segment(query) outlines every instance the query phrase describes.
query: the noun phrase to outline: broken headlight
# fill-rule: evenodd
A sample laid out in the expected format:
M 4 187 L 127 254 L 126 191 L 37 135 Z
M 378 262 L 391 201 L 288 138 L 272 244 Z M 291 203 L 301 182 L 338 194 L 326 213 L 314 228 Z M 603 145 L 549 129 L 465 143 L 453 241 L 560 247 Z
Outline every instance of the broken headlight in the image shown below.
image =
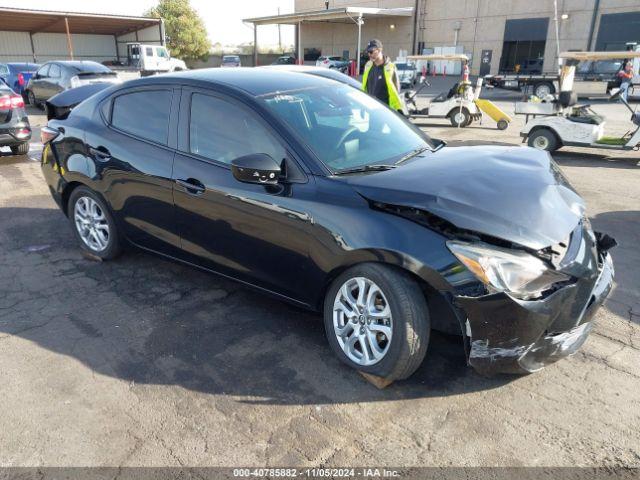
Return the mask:
M 544 291 L 548 290 L 556 283 L 570 280 L 568 276 L 549 268 L 545 262 L 528 253 L 501 248 L 483 243 L 469 243 L 458 241 L 447 241 L 447 247 L 479 280 L 485 284 L 490 292 L 504 292 L 525 300 L 539 297 Z

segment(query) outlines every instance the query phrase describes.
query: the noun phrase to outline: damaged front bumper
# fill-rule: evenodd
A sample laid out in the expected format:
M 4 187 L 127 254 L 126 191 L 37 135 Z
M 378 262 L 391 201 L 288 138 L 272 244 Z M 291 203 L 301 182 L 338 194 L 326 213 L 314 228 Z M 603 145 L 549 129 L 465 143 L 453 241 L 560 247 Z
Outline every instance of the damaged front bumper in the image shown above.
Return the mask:
M 592 328 L 592 318 L 611 290 L 613 282 L 614 270 L 610 255 L 602 250 L 599 254 L 598 271 L 594 277 L 578 279 L 575 283 L 565 286 L 543 299 L 530 301 L 517 299 L 505 293 L 498 293 L 477 297 L 456 296 L 454 303 L 466 313 L 465 327 L 468 362 L 477 372 L 484 374 L 507 373 L 528 373 L 538 371 L 545 366 L 574 353 L 582 346 Z

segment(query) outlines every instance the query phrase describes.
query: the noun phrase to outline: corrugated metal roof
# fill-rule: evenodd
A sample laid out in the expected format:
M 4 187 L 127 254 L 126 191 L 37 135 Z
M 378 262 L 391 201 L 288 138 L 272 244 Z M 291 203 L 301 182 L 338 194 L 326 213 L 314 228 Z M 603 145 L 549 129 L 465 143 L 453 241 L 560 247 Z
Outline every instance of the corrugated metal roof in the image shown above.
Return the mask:
M 43 32 L 50 33 L 66 33 L 65 18 L 67 19 L 71 33 L 99 34 L 110 35 L 120 35 L 159 24 L 162 19 L 116 15 L 111 15 L 88 13 L 49 11 L 0 7 L 0 31 L 13 31 L 37 33 Z

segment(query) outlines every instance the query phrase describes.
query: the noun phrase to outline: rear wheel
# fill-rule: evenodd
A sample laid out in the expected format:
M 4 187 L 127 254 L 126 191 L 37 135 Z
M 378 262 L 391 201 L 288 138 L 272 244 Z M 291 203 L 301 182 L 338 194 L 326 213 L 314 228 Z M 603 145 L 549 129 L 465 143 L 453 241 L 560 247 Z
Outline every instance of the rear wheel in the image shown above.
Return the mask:
M 91 254 L 105 260 L 113 259 L 121 253 L 121 241 L 116 224 L 108 208 L 100 197 L 89 188 L 83 186 L 76 188 L 71 194 L 68 209 L 68 216 L 74 228 L 74 232 L 80 243 L 82 248 Z
M 468 110 L 465 108 L 460 109 L 455 109 L 449 114 L 449 118 L 452 126 L 457 127 L 464 127 L 468 126 L 471 122 L 471 117 Z
M 15 146 L 11 146 L 11 151 L 13 155 L 24 155 L 28 154 L 30 146 L 28 142 Z
M 538 129 L 529 135 L 528 140 L 528 146 L 541 150 L 552 152 L 556 150 L 561 146 L 554 132 L 548 129 Z
M 330 287 L 325 298 L 324 313 L 325 330 L 331 347 L 342 362 L 356 369 L 391 381 L 407 378 L 419 367 L 423 360 L 428 346 L 430 331 L 430 318 L 425 298 L 418 284 L 406 273 L 384 265 L 369 263 L 352 267 L 337 278 Z
M 543 98 L 548 95 L 555 93 L 555 88 L 553 84 L 549 82 L 542 82 L 534 85 L 534 95 L 539 98 Z

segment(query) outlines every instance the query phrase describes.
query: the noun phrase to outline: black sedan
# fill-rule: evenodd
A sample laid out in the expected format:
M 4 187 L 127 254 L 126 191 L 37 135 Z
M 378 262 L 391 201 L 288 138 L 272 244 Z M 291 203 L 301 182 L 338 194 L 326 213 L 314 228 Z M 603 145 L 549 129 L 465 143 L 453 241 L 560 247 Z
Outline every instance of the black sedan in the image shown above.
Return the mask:
M 104 260 L 116 258 L 125 243 L 223 275 L 306 308 L 322 312 L 329 342 L 341 361 L 364 372 L 391 380 L 409 377 L 423 361 L 432 328 L 461 334 L 470 364 L 480 372 L 530 372 L 578 350 L 592 327 L 592 317 L 611 289 L 614 268 L 607 250 L 615 241 L 592 230 L 584 211 L 584 204 L 547 153 L 524 147 L 449 147 L 429 137 L 380 102 L 349 86 L 317 76 L 271 69 L 218 69 L 186 72 L 136 80 L 101 91 L 78 105 L 64 120 L 51 120 L 43 130 L 43 172 L 53 197 L 69 220 L 81 247 Z
M 29 149 L 29 142 L 32 133 L 22 96 L 14 92 L 4 81 L 0 79 L 0 147 L 10 147 L 11 151 L 14 155 L 20 155 L 28 153 Z

